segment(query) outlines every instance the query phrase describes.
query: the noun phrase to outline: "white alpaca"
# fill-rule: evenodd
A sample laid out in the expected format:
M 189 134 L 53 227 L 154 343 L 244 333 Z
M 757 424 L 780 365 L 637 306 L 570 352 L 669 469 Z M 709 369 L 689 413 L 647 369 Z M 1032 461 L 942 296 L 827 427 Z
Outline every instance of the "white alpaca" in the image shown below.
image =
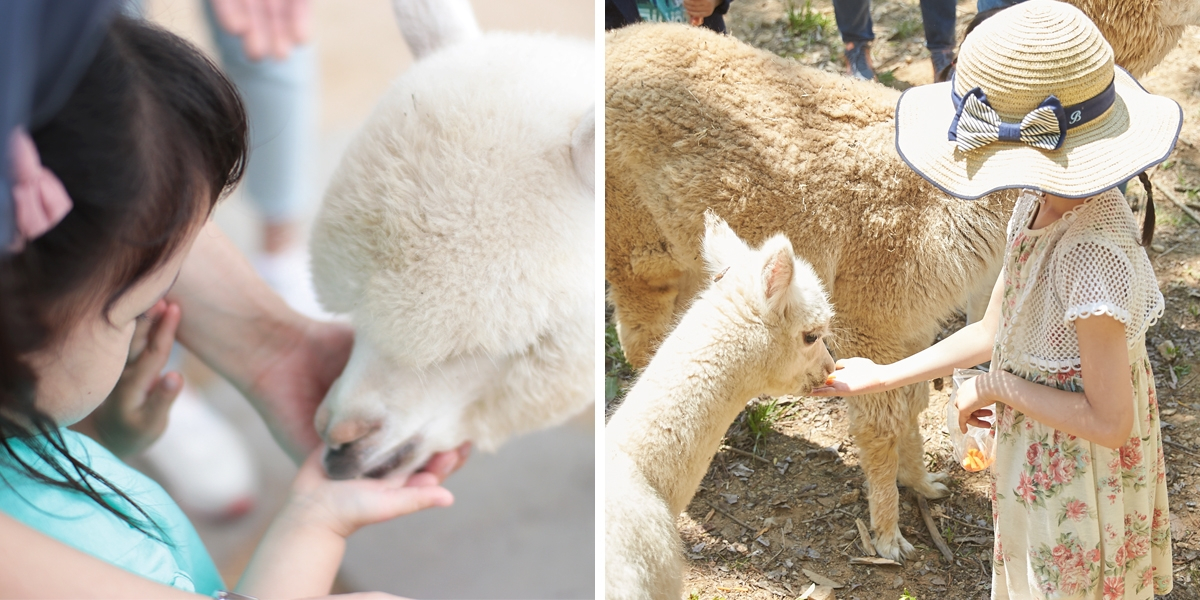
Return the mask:
M 751 250 L 720 218 L 708 212 L 703 249 L 706 264 L 714 281 L 697 299 L 655 355 L 606 427 L 605 556 L 606 597 L 611 600 L 649 598 L 679 600 L 683 565 L 680 540 L 673 521 L 689 503 L 727 429 L 749 399 L 762 394 L 781 395 L 806 392 L 833 370 L 833 361 L 822 340 L 833 314 L 820 281 L 808 263 L 795 257 L 790 241 L 781 234 L 768 239 L 759 250 Z
M 346 153 L 328 189 L 314 228 L 311 250 L 315 290 L 327 311 L 349 314 L 357 332 L 350 361 L 317 412 L 316 428 L 328 445 L 325 467 L 332 477 L 400 475 L 416 470 L 433 454 L 469 441 L 489 451 L 513 435 L 558 424 L 594 404 L 595 348 L 594 51 L 593 42 L 547 35 L 479 32 L 466 2 L 396 1 L 397 14 L 419 60 L 395 82 Z

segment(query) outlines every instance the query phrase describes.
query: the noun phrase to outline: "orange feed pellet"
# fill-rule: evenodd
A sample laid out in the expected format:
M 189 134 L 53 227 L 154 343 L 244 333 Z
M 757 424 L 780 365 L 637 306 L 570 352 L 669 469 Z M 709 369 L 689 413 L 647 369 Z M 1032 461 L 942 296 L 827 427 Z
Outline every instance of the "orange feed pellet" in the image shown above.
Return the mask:
M 988 467 L 990 463 L 981 451 L 975 447 L 967 450 L 967 456 L 962 460 L 962 465 L 965 470 L 972 472 L 982 471 Z

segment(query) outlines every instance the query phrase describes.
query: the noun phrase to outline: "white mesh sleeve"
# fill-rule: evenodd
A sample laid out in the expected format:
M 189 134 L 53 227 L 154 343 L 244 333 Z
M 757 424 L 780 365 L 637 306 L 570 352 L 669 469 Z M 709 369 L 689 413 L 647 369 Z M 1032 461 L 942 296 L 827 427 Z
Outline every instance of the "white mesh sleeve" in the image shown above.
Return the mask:
M 1066 322 L 1095 315 L 1108 315 L 1126 325 L 1128 329 L 1141 330 L 1142 315 L 1130 315 L 1134 308 L 1134 292 L 1135 272 L 1129 258 L 1120 248 L 1106 240 L 1091 238 L 1063 244 L 1056 249 L 1055 257 L 1059 286 L 1058 293 L 1062 304 L 1066 309 L 1063 317 Z

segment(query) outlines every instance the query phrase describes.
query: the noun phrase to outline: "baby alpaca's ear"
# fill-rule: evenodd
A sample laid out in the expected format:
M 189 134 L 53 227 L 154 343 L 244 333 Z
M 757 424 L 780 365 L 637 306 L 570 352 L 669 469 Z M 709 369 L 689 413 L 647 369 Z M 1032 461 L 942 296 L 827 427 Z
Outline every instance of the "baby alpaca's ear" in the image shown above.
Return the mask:
M 778 311 L 785 307 L 795 271 L 795 256 L 790 242 L 782 236 L 776 236 L 767 242 L 762 249 L 767 258 L 762 272 L 764 295 L 768 307 L 774 311 Z
M 575 170 L 580 179 L 588 190 L 595 190 L 595 107 L 593 103 L 588 109 L 577 125 L 572 135 L 571 144 L 571 155 Z
M 705 236 L 703 246 L 704 259 L 710 275 L 715 276 L 741 261 L 746 260 L 750 253 L 750 249 L 733 231 L 726 222 L 710 209 L 705 211 Z

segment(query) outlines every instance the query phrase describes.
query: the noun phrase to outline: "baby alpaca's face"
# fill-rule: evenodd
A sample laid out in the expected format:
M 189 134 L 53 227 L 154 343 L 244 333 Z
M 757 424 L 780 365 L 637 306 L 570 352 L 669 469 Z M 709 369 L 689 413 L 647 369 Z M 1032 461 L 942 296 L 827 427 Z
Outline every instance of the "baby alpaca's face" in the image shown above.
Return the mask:
M 194 232 L 169 260 L 134 285 L 114 303 L 106 318 L 101 305 L 91 308 L 64 337 L 59 345 L 32 353 L 28 358 L 38 377 L 36 406 L 60 427 L 71 425 L 84 418 L 103 402 L 115 386 L 126 365 L 137 320 L 162 299 L 173 284 L 196 236 Z

